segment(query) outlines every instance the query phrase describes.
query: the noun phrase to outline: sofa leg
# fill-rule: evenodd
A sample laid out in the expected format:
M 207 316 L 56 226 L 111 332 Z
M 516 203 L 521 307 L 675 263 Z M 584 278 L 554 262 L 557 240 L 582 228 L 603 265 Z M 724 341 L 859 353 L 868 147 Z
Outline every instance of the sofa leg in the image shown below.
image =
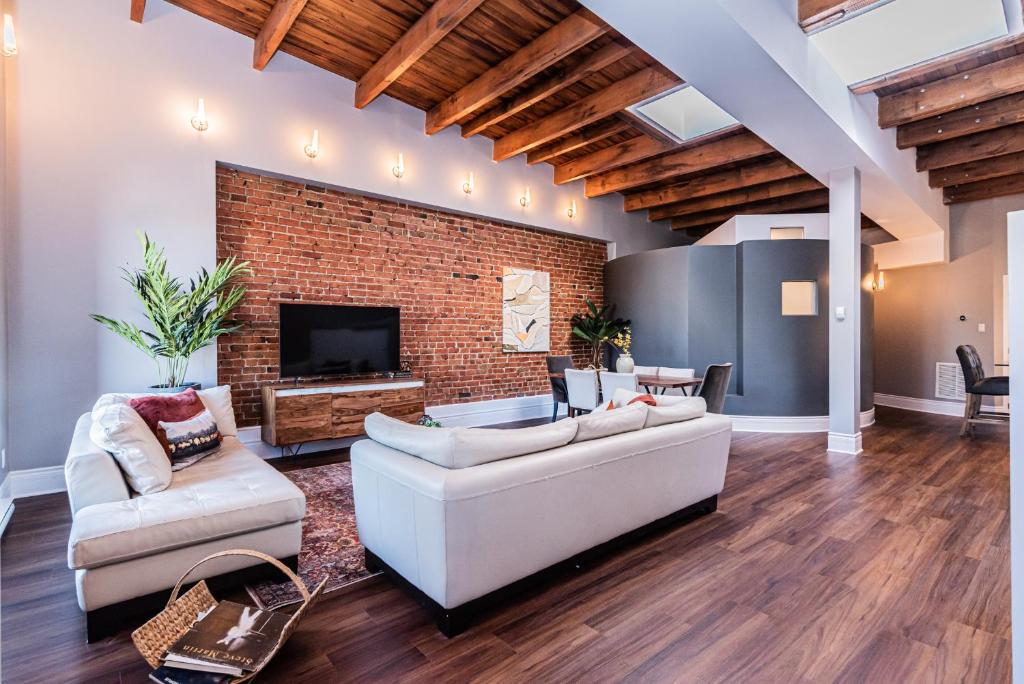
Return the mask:
M 466 631 L 470 623 L 470 617 L 468 613 L 457 609 L 442 609 L 435 614 L 435 624 L 440 632 L 447 638 L 452 638 Z
M 382 563 L 379 558 L 368 549 L 364 548 L 364 565 L 367 570 L 372 573 L 382 572 Z

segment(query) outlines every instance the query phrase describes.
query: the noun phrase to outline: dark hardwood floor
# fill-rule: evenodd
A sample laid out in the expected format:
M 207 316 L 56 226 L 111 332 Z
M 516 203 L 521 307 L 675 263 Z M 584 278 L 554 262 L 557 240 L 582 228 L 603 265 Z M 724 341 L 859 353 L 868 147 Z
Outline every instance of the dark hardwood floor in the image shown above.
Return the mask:
M 382 578 L 367 580 L 346 593 L 328 595 L 308 617 L 260 681 L 548 681 L 853 682 L 1010 681 L 1008 440 L 1005 427 L 980 426 L 973 441 L 957 439 L 959 420 L 880 408 L 877 425 L 865 431 L 865 452 L 858 458 L 825 454 L 825 435 L 735 434 L 725 490 L 716 513 L 645 539 L 583 568 L 561 576 L 488 613 L 464 635 L 446 641 L 412 599 Z M 18 500 L 14 518 L 2 544 L 3 675 L 10 682 L 62 681 L 143 682 L 148 671 L 126 633 L 87 647 L 65 554 L 70 515 L 62 494 Z

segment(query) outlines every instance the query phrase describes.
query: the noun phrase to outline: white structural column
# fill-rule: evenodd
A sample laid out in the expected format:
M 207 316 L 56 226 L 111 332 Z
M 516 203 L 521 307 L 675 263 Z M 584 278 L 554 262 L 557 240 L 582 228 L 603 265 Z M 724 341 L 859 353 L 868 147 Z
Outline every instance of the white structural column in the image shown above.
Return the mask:
M 1024 349 L 1024 210 L 1008 214 L 1009 349 L 1014 357 L 1011 361 L 1011 371 L 1015 371 L 1018 381 L 1013 381 L 1011 372 L 1010 391 L 1011 416 L 1010 423 L 1010 460 L 1011 614 L 1013 624 L 1024 625 L 1024 410 L 1024 383 L 1020 379 L 1020 361 L 1024 356 L 1013 354 L 1014 350 Z M 1013 629 L 1012 636 L 1013 681 L 1018 684 L 1024 684 L 1024 629 Z
M 859 169 L 851 167 L 829 172 L 829 197 L 829 415 L 828 451 L 857 454 L 863 449 L 860 427 L 861 357 L 861 182 Z

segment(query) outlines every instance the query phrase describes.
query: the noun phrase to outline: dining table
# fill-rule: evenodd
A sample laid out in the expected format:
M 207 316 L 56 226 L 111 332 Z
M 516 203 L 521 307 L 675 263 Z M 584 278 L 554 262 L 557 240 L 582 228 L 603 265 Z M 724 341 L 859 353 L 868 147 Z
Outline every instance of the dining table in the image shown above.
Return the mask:
M 637 374 L 637 383 L 649 393 L 663 394 L 669 389 L 680 388 L 685 395 L 689 395 L 702 383 L 703 379 L 696 377 L 685 378 L 669 377 L 662 377 L 657 375 Z M 549 377 L 553 379 L 565 379 L 564 372 L 550 372 Z

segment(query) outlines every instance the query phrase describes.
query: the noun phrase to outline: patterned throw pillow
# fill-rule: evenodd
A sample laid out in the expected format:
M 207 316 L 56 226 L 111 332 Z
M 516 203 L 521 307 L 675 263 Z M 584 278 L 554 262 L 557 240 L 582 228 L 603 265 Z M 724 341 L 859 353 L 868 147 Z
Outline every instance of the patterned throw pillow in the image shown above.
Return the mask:
M 196 391 L 190 388 L 182 392 L 173 394 L 147 395 L 130 399 L 127 403 L 137 412 L 153 432 L 169 458 L 173 458 L 166 435 L 160 426 L 161 422 L 176 423 L 190 419 L 203 412 L 206 408 Z
M 159 427 L 165 434 L 172 463 L 172 471 L 176 471 L 193 464 L 217 450 L 221 446 L 222 437 L 211 413 L 206 409 L 191 418 L 178 422 L 159 421 Z

